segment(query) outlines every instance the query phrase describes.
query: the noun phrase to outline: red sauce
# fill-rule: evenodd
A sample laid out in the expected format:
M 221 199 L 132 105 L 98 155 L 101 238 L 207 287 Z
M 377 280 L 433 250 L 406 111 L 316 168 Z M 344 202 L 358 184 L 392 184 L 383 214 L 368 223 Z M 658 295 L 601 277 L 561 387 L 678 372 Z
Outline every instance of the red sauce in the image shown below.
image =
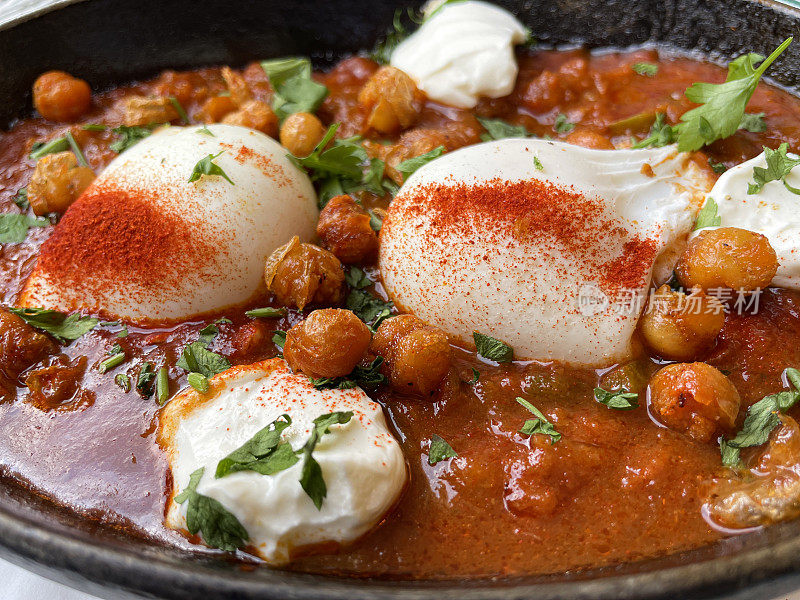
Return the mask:
M 462 577 L 561 572 L 658 556 L 714 542 L 721 536 L 703 520 L 701 486 L 720 466 L 719 449 L 653 424 L 644 408 L 623 412 L 610 410 L 591 399 L 593 386 L 627 384 L 639 391 L 658 366 L 646 356 L 601 372 L 537 363 L 492 367 L 477 360 L 471 351 L 455 348 L 457 375 L 432 400 L 423 400 L 382 391 L 378 396 L 395 428 L 410 467 L 410 482 L 395 510 L 370 535 L 338 553 L 301 558 L 291 566 L 297 570 L 400 577 Z M 129 337 L 115 338 L 120 326 L 100 327 L 62 350 L 69 358 L 87 356 L 90 367 L 79 383 L 95 394 L 95 402 L 72 410 L 42 411 L 27 401 L 27 390 L 20 387 L 16 401 L 0 404 L 2 468 L 53 500 L 137 534 L 186 543 L 161 524 L 169 484 L 167 461 L 155 443 L 156 403 L 120 388 L 93 367 L 116 342 L 132 357 L 125 369 L 132 375 L 138 360 L 169 368 L 171 394 L 187 384 L 184 371 L 173 366 L 182 348 L 213 318 L 167 326 L 129 327 Z M 482 101 L 472 113 L 428 102 L 416 127 L 474 137 L 475 114 L 525 125 L 533 133 L 581 143 L 608 144 L 642 132 L 614 131 L 613 123 L 643 112 L 662 110 L 673 123 L 690 105 L 680 93 L 694 81 L 724 81 L 723 68 L 648 50 L 594 55 L 579 50 L 522 54 L 516 90 L 507 98 Z M 726 370 L 747 404 L 781 388 L 780 373 L 787 366 L 800 364 L 800 293 L 769 289 L 756 315 L 730 315 L 709 363 Z M 0 255 L 0 304 L 13 305 L 44 241 L 61 251 L 50 270 L 68 272 L 70 262 L 87 253 L 99 227 L 112 228 L 116 247 L 103 249 L 111 272 L 124 275 L 126 251 L 138 243 L 133 221 L 147 217 L 132 198 L 118 198 L 101 214 L 85 215 L 78 203 L 58 228 L 32 229 L 24 244 L 6 245 Z M 757 154 L 763 144 L 775 147 L 785 140 L 794 151 L 800 151 L 799 100 L 776 88 L 760 85 L 749 106 L 749 112 L 765 112 L 768 129 L 763 133 L 742 132 L 705 150 L 708 158 L 731 166 Z M 94 95 L 92 111 L 81 123 L 120 123 L 119 99 L 130 93 L 176 96 L 192 117 L 205 101 L 226 89 L 217 67 L 185 73 L 167 72 L 154 80 Z M 30 117 L 0 135 L 0 211 L 15 211 L 12 197 L 27 184 L 35 163 L 26 157 L 33 141 L 52 138 L 65 127 Z M 288 328 L 302 317 L 292 311 L 283 319 L 254 321 L 244 316 L 244 308 L 225 312 L 232 324 L 222 324 L 212 349 L 243 365 L 275 355 L 270 331 Z M 319 113 L 324 122 L 343 121 L 342 136 L 364 132 L 364 118 L 357 108 L 357 92 L 377 66 L 364 58 L 350 58 L 318 77 L 331 91 Z M 528 414 L 513 398 L 523 395 L 547 415 L 564 437 L 556 444 L 517 433 Z M 608 286 L 625 286 L 634 266 L 653 258 L 647 240 L 632 241 L 620 262 L 602 267 Z M 76 124 L 72 128 L 93 168 L 98 172 L 116 155 L 108 149 L 113 133 L 84 131 Z M 581 244 L 569 215 L 552 214 L 554 221 L 526 220 L 530 231 L 555 233 L 565 244 Z M 433 466 L 427 464 L 428 441 L 434 432 L 447 440 L 460 456 Z M 271 92 L 261 69 L 253 64 L 242 72 L 257 99 L 268 99 Z M 659 64 L 655 77 L 636 76 L 630 66 L 642 60 Z M 529 217 L 523 188 L 507 221 Z M 559 113 L 578 125 L 570 134 L 557 134 L 552 127 Z M 176 243 L 168 218 L 158 216 L 164 244 Z M 480 191 L 475 200 L 492 204 L 498 197 Z M 481 371 L 479 383 L 470 386 L 471 366 Z M 386 206 L 386 199 L 365 198 L 367 206 Z M 446 222 L 453 214 L 443 201 L 440 218 Z

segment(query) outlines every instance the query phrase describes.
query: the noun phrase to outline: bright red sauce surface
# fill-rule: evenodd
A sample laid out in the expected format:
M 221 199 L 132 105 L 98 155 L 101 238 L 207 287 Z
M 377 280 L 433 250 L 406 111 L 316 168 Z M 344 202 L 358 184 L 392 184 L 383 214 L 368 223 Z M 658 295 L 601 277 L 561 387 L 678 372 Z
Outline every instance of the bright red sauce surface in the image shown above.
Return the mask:
M 592 400 L 594 385 L 624 385 L 641 392 L 657 365 L 647 357 L 601 372 L 532 363 L 493 368 L 477 361 L 472 353 L 457 348 L 456 372 L 431 401 L 383 392 L 377 395 L 394 426 L 410 467 L 410 482 L 395 510 L 369 535 L 341 553 L 300 558 L 292 569 L 409 577 L 466 577 L 560 572 L 658 556 L 714 542 L 721 536 L 701 517 L 702 483 L 721 468 L 717 444 L 701 444 L 652 422 L 644 405 L 632 411 L 612 411 Z M 28 403 L 22 388 L 16 401 L 0 405 L 0 454 L 4 468 L 43 494 L 92 516 L 158 538 L 184 542 L 178 535 L 164 530 L 162 519 L 168 483 L 167 462 L 155 441 L 158 406 L 134 393 L 125 394 L 107 377 L 90 368 L 81 385 L 97 394 L 93 404 L 70 410 L 70 406 L 45 412 Z M 725 71 L 714 65 L 642 51 L 619 54 L 545 51 L 522 56 L 516 92 L 504 99 L 483 101 L 473 113 L 525 125 L 532 133 L 597 145 L 630 137 L 631 131 L 611 132 L 610 123 L 657 108 L 674 120 L 690 106 L 681 93 L 694 81 L 723 81 Z M 746 405 L 780 388 L 783 368 L 800 365 L 800 293 L 771 289 L 762 296 L 758 315 L 730 316 L 709 362 L 730 374 Z M 131 328 L 129 337 L 117 340 L 115 327 L 97 329 L 63 350 L 70 356 L 87 356 L 93 365 L 118 341 L 133 358 L 169 365 L 173 393 L 186 384 L 184 372 L 173 366 L 182 348 L 212 319 L 158 328 Z M 767 133 L 740 133 L 707 149 L 709 159 L 735 164 L 785 140 L 794 151 L 800 150 L 799 101 L 783 91 L 761 84 L 747 111 L 766 113 Z M 225 90 L 217 68 L 166 74 L 154 80 L 96 95 L 93 112 L 81 122 L 120 122 L 116 101 L 133 89 L 144 94 L 175 95 L 193 116 L 205 99 Z M 16 210 L 11 199 L 29 180 L 35 162 L 26 158 L 32 141 L 50 138 L 65 128 L 33 117 L 0 134 L 0 211 Z M 364 125 L 355 100 L 361 85 L 377 66 L 364 59 L 348 59 L 320 78 L 332 92 L 319 113 L 324 122 L 343 121 L 343 136 L 360 133 Z M 252 322 L 240 309 L 224 313 L 234 323 L 222 326 L 212 349 L 241 365 L 274 355 L 276 350 L 265 333 L 287 328 L 300 317 Z M 32 229 L 25 243 L 5 246 L 0 255 L 0 305 L 13 305 L 42 243 L 54 228 Z M 545 413 L 563 435 L 558 444 L 516 433 L 529 414 L 513 399 L 524 396 Z M 115 157 L 107 147 L 112 134 L 72 128 L 96 172 Z M 416 127 L 474 126 L 472 113 L 429 103 Z M 430 467 L 427 462 L 427 442 L 435 432 L 458 450 L 459 457 Z M 243 73 L 258 97 L 268 97 L 269 87 L 259 67 L 250 66 Z M 634 74 L 630 65 L 640 61 L 658 62 L 660 72 L 653 78 Z M 553 132 L 555 116 L 563 113 L 578 126 L 567 136 Z M 482 371 L 478 384 L 469 385 L 473 365 Z M 386 206 L 386 199 L 372 198 L 372 204 Z

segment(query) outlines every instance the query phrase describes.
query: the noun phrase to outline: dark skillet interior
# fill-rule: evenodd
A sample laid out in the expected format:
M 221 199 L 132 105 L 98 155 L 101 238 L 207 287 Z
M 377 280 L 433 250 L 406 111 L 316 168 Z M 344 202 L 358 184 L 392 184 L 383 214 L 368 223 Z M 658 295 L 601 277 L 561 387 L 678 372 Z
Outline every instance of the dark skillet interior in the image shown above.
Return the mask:
M 246 570 L 219 559 L 191 556 L 117 533 L 48 503 L 6 479 L 0 478 L 0 555 L 49 576 L 108 597 L 120 598 L 122 589 L 164 598 L 426 598 L 546 598 L 711 597 L 769 578 L 770 583 L 744 594 L 779 594 L 800 583 L 791 573 L 800 569 L 800 522 L 788 523 L 688 553 L 609 570 L 554 577 L 483 582 L 395 582 L 335 579 L 260 569 Z M 253 59 L 294 54 L 313 56 L 320 65 L 372 45 L 391 22 L 397 0 L 354 0 L 289 2 L 269 0 L 241 0 L 235 3 L 209 0 L 92 0 L 74 4 L 12 26 L 0 27 L 0 127 L 30 112 L 30 89 L 34 78 L 47 69 L 63 69 L 91 82 L 95 89 L 151 75 L 163 69 L 191 68 L 209 64 L 241 64 Z M 725 59 L 749 50 L 766 53 L 788 36 L 800 33 L 800 10 L 746 0 L 540 0 L 499 1 L 526 22 L 537 39 L 546 44 L 585 44 L 591 46 L 629 46 L 648 42 Z M 800 90 L 800 44 L 795 43 L 770 71 L 774 80 L 796 91 Z

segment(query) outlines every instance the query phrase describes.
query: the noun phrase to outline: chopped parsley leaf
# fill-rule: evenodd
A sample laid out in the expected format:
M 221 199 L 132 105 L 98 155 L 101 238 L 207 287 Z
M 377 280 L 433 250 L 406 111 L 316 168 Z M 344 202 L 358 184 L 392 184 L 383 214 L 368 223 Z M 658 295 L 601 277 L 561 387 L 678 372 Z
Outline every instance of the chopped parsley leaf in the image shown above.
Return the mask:
M 356 266 L 350 266 L 345 275 L 345 280 L 348 286 L 354 289 L 363 289 L 372 284 L 372 281 L 368 278 L 363 270 Z
M 313 452 L 321 437 L 329 432 L 330 427 L 337 424 L 347 424 L 351 419 L 354 412 L 335 412 L 323 415 L 314 419 L 314 428 L 309 439 L 302 449 L 304 460 L 300 482 L 307 495 L 311 498 L 318 511 L 321 507 L 324 499 L 327 495 L 327 489 L 319 463 L 313 457 Z
M 743 129 L 750 132 L 758 133 L 766 131 L 767 127 L 765 119 L 765 113 L 756 113 L 758 114 L 749 113 L 745 113 L 742 118 L 739 125 L 739 129 Z
M 363 366 L 357 365 L 349 375 L 343 377 L 325 378 L 308 378 L 314 387 L 320 389 L 351 389 L 357 386 L 368 389 L 374 388 L 386 381 L 384 375 L 380 372 L 380 368 L 383 362 L 383 357 L 377 356 L 369 365 Z
M 352 289 L 347 298 L 345 303 L 345 307 L 353 312 L 363 321 L 372 327 L 374 331 L 381 322 L 390 316 L 393 303 L 384 301 L 361 289 Z
M 23 211 L 27 211 L 30 206 L 28 199 L 28 194 L 27 187 L 22 187 L 24 188 L 19 189 L 13 199 L 14 203 Z
M 149 398 L 153 393 L 153 384 L 156 374 L 150 362 L 142 362 L 137 378 L 136 389 L 143 398 Z
M 693 229 L 697 230 L 709 227 L 716 227 L 721 225 L 721 218 L 718 214 L 718 206 L 715 200 L 709 197 L 706 201 L 699 213 Z
M 280 330 L 275 330 L 272 339 L 273 343 L 277 346 L 282 353 L 284 346 L 286 339 L 286 331 Z
M 443 154 L 445 150 L 445 146 L 439 146 L 426 153 L 416 157 L 404 160 L 397 165 L 396 170 L 403 174 L 407 178 L 420 168 Z
M 708 163 L 713 172 L 719 174 L 724 173 L 727 169 L 724 163 L 718 162 L 714 162 L 710 157 Z
M 275 91 L 272 102 L 272 107 L 278 117 L 282 121 L 291 114 L 302 112 L 314 113 L 328 94 L 328 90 L 325 86 L 314 81 L 311 77 L 311 62 L 306 58 L 284 58 L 264 61 L 260 64 L 268 77 L 271 85 Z
M 299 460 L 289 443 L 281 440 L 281 433 L 290 426 L 292 421 L 288 414 L 284 414 L 257 432 L 248 441 L 219 461 L 216 468 L 215 479 L 240 471 L 252 471 L 265 475 L 273 475 L 292 466 Z
M 785 373 L 791 389 L 782 391 L 765 397 L 748 408 L 742 428 L 735 437 L 729 440 L 723 437 L 720 438 L 720 449 L 724 466 L 736 466 L 740 464 L 739 450 L 743 448 L 763 445 L 768 439 L 769 435 L 780 423 L 779 414 L 787 411 L 800 400 L 800 371 L 794 368 L 787 368 Z
M 441 437 L 439 435 L 433 434 L 431 438 L 430 447 L 428 453 L 428 464 L 432 466 L 444 460 L 450 459 L 458 456 L 451 446 Z
M 635 409 L 639 406 L 638 401 L 638 393 L 628 392 L 623 389 L 608 391 L 596 386 L 594 390 L 594 397 L 596 401 L 612 409 L 623 410 Z
M 545 415 L 529 402 L 520 397 L 516 397 L 516 401 L 530 412 L 537 418 L 526 420 L 519 432 L 525 435 L 541 434 L 549 436 L 551 444 L 558 442 L 562 436 L 555 428 L 555 426 L 549 421 Z
M 35 308 L 9 308 L 8 310 L 20 317 L 33 327 L 47 332 L 63 342 L 75 340 L 92 330 L 98 324 L 99 320 L 91 317 L 81 317 L 79 313 L 67 314 L 54 310 Z
M 472 336 L 476 346 L 477 353 L 484 358 L 500 363 L 507 363 L 513 361 L 513 349 L 502 341 L 487 335 L 474 331 Z
M 572 132 L 575 128 L 575 124 L 568 121 L 568 118 L 563 114 L 558 114 L 555 121 L 553 128 L 558 133 L 568 133 Z
M 45 218 L 36 218 L 24 214 L 10 213 L 0 214 L 0 244 L 4 244 L 21 243 L 26 239 L 29 229 L 33 227 L 44 227 L 50 224 L 49 220 Z
M 110 149 L 118 154 L 123 152 L 133 146 L 141 140 L 150 135 L 153 130 L 151 127 L 137 126 L 126 126 L 122 125 L 111 130 L 120 137 L 119 139 L 109 145 Z
M 651 147 L 662 147 L 674 143 L 677 138 L 677 130 L 665 122 L 665 113 L 656 113 L 654 122 L 650 130 L 648 137 L 632 145 L 632 149 L 637 149 Z
M 654 77 L 658 72 L 659 68 L 657 64 L 644 62 L 639 62 L 632 65 L 632 68 L 634 72 L 640 75 L 651 77 Z
M 205 469 L 201 467 L 192 473 L 187 487 L 173 499 L 178 505 L 188 501 L 186 513 L 186 523 L 188 532 L 193 535 L 202 532 L 202 537 L 208 546 L 226 551 L 234 551 L 244 546 L 246 541 L 249 537 L 246 530 L 235 516 L 224 508 L 220 502 L 210 497 L 200 494 L 196 491 Z
M 191 343 L 185 347 L 176 365 L 177 366 L 187 371 L 197 373 L 209 378 L 230 368 L 231 365 L 227 358 L 218 354 L 208 350 L 202 341 L 197 341 Z
M 487 132 L 480 136 L 483 141 L 487 141 L 498 140 L 508 138 L 527 138 L 530 134 L 524 126 L 517 125 L 513 125 L 505 121 L 498 119 L 488 119 L 477 117 L 478 120 Z
M 543 171 L 544 170 L 544 166 L 543 165 L 538 157 L 539 156 L 534 156 L 534 164 L 535 168 L 539 171 Z
M 788 157 L 788 143 L 782 143 L 776 151 L 765 147 L 763 147 L 765 156 L 767 167 L 753 167 L 753 174 L 754 182 L 748 184 L 747 194 L 756 194 L 760 192 L 766 184 L 772 181 L 781 181 L 789 192 L 800 194 L 800 191 L 787 183 L 786 178 L 793 169 L 800 164 L 800 159 L 792 159 Z
M 217 158 L 224 153 L 224 149 L 215 155 L 211 154 L 202 159 L 196 164 L 188 181 L 190 183 L 198 180 L 203 176 L 221 176 L 231 184 L 235 185 L 234 183 L 224 171 L 223 169 L 213 162 Z

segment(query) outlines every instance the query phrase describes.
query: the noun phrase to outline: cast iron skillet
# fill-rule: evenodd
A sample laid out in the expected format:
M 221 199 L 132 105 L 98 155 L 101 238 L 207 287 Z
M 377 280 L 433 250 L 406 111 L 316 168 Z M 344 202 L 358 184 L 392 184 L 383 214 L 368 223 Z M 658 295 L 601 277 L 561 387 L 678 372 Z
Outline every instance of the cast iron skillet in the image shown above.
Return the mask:
M 500 579 L 490 581 L 394 582 L 301 575 L 262 568 L 246 571 L 223 559 L 184 553 L 105 528 L 36 496 L 7 478 L 0 477 L 0 556 L 46 576 L 102 596 L 120 598 L 128 592 L 173 599 L 331 598 L 352 600 L 382 598 L 496 599 L 578 597 L 586 598 L 709 597 L 732 593 L 735 597 L 774 596 L 800 587 L 800 520 L 663 559 L 630 564 L 623 567 L 549 577 Z M 299 2 L 268 0 L 93 0 L 89 1 L 61 0 L 55 10 L 39 11 L 0 26 L 0 128 L 30 111 L 30 84 L 44 70 L 63 69 L 90 81 L 95 89 L 155 74 L 162 69 L 188 68 L 211 64 L 241 64 L 254 59 L 295 54 L 312 56 L 323 66 L 338 57 L 371 46 L 391 21 L 398 0 L 326 0 Z M 533 35 L 544 43 L 619 46 L 652 43 L 726 59 L 747 51 L 769 52 L 788 36 L 800 34 L 800 11 L 767 1 L 736 0 L 500 0 L 532 29 Z M 800 89 L 800 37 L 771 69 L 773 79 L 796 92 Z

